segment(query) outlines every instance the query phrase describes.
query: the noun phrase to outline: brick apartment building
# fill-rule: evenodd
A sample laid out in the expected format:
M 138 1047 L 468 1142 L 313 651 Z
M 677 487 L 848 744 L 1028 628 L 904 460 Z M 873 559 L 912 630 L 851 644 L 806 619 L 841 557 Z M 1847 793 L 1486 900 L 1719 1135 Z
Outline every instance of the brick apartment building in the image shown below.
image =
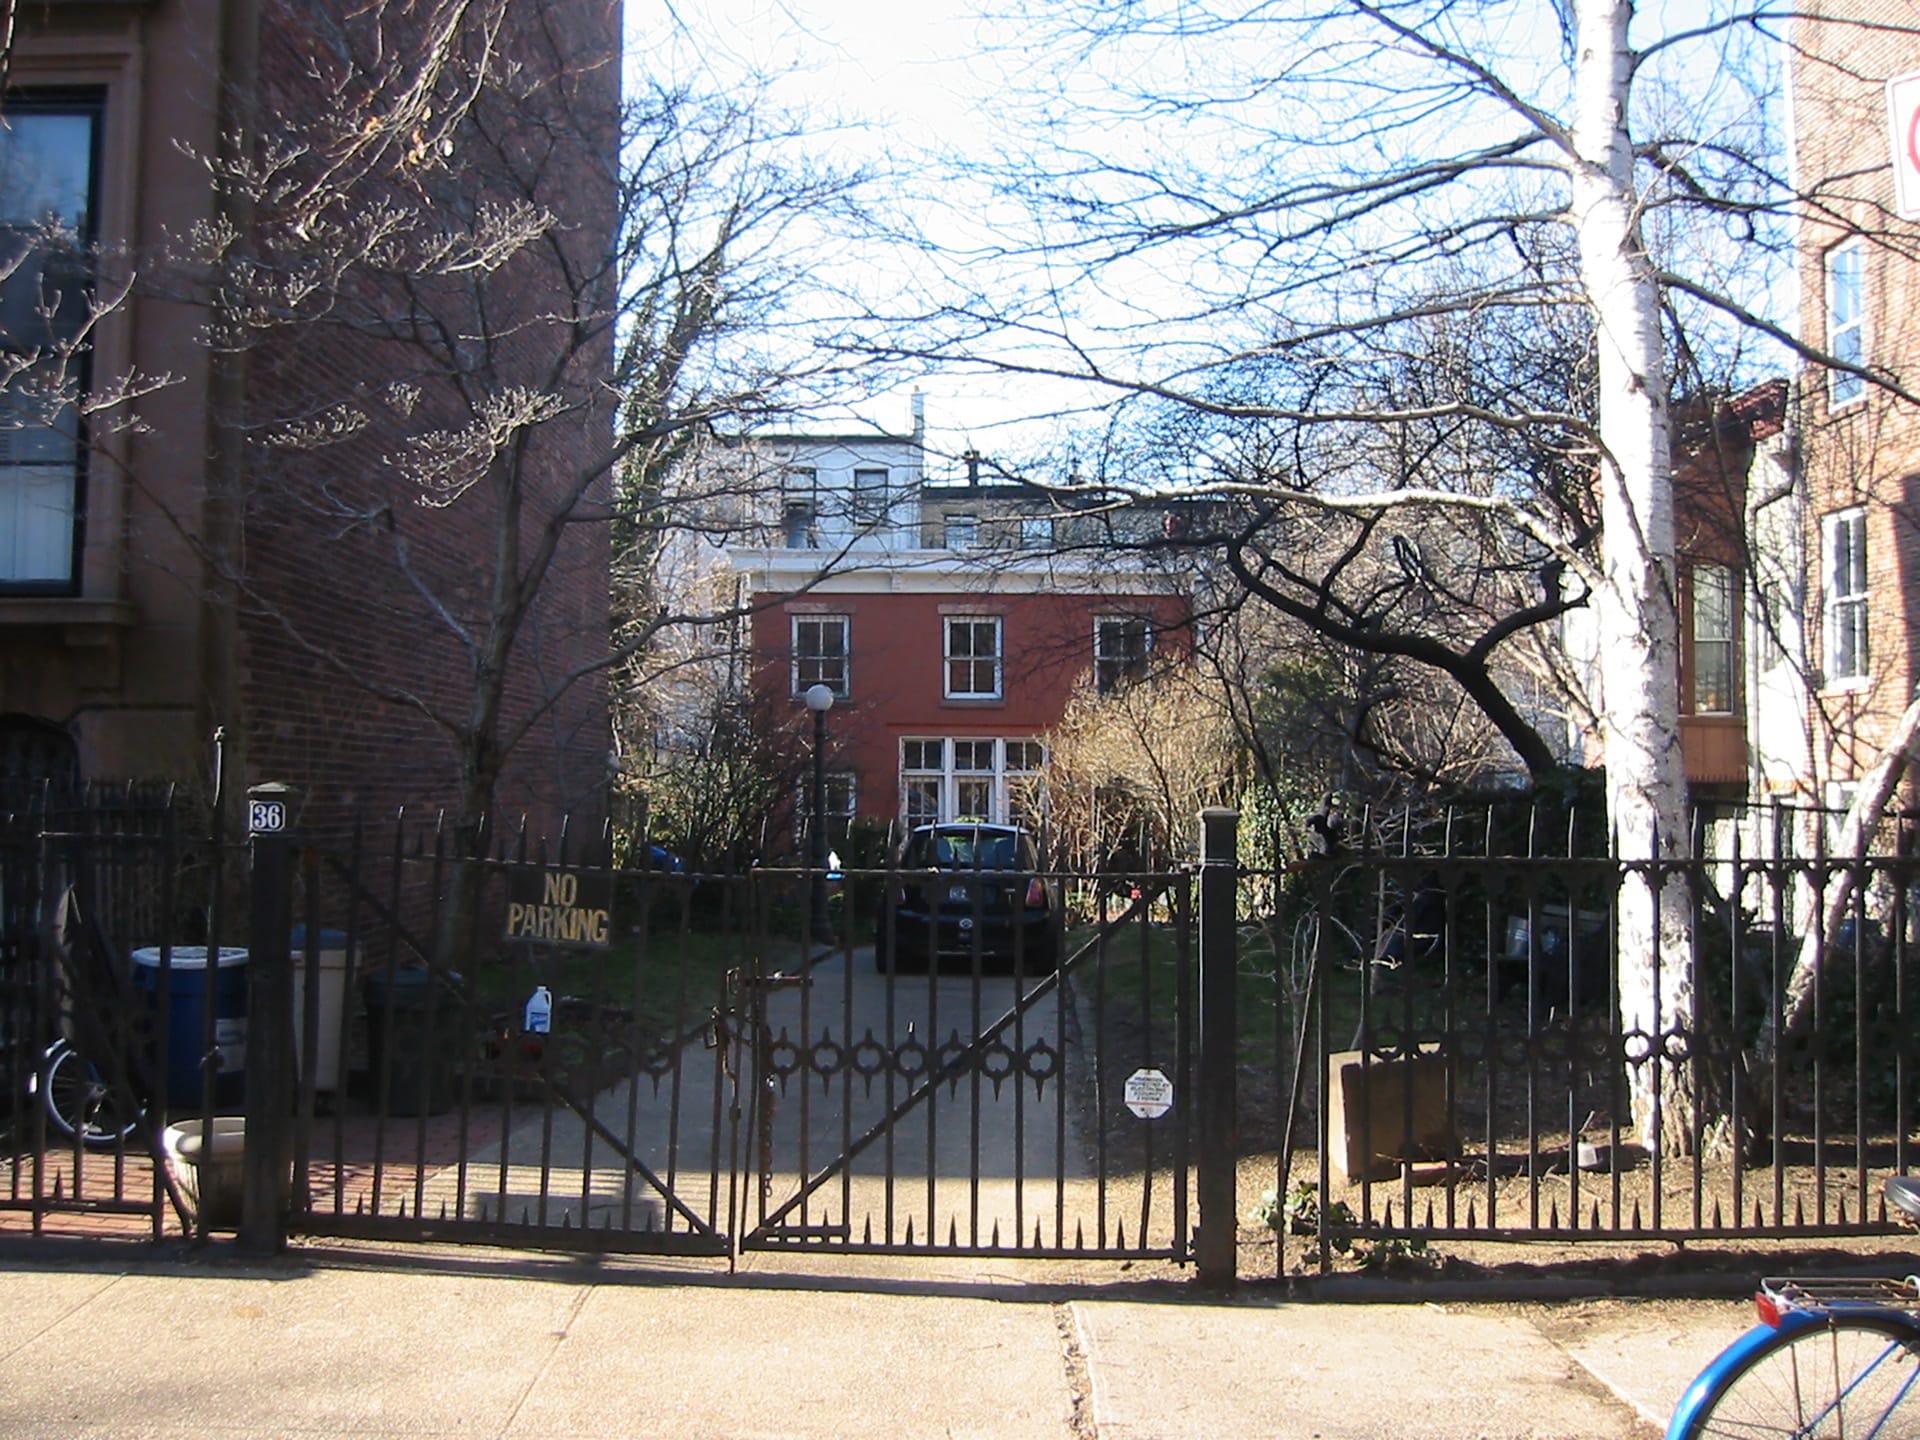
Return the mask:
M 1031 821 L 1035 783 L 1046 769 L 1045 733 L 1060 721 L 1076 685 L 1088 678 L 1109 687 L 1187 644 L 1188 605 L 1177 585 L 1101 542 L 1110 518 L 1068 508 L 1036 485 L 982 476 L 978 458 L 968 455 L 954 478 L 928 478 L 923 419 L 917 403 L 910 434 L 766 435 L 748 443 L 754 464 L 767 468 L 778 521 L 725 554 L 755 609 L 748 640 L 753 681 L 766 713 L 786 717 L 803 737 L 812 718 L 802 697 L 816 684 L 831 690 L 826 806 L 830 829 L 854 818 L 898 827 L 971 815 L 995 821 Z
M 1783 613 L 1785 649 L 1804 651 L 1802 724 L 1778 726 L 1765 748 L 1762 796 L 1830 806 L 1844 805 L 1887 742 L 1920 683 L 1920 409 L 1848 368 L 1803 371 L 1795 420 L 1801 480 L 1791 527 L 1773 537 L 1773 552 L 1801 570 L 1797 604 L 1763 606 L 1763 613 Z M 1888 81 L 1920 71 L 1920 41 L 1907 0 L 1824 0 L 1794 24 L 1793 161 L 1797 188 L 1822 196 L 1819 206 L 1803 206 L 1798 232 L 1800 327 L 1804 339 L 1846 364 L 1884 375 L 1912 391 L 1917 378 L 1909 362 L 1920 346 L 1920 224 L 1897 213 L 1896 178 L 1901 170 L 1920 181 L 1920 160 L 1912 127 L 1893 135 Z M 1909 187 L 1906 214 L 1920 218 L 1919 184 Z M 1780 654 L 1780 640 L 1763 633 L 1758 643 Z
M 311 811 L 454 804 L 473 756 L 494 767 L 503 809 L 595 806 L 605 783 L 608 729 L 603 683 L 569 678 L 607 646 L 607 527 L 559 522 L 610 447 L 612 338 L 609 313 L 617 157 L 619 8 L 608 0 L 530 0 L 475 8 L 445 37 L 444 87 L 493 64 L 457 129 L 434 129 L 448 97 L 400 85 L 450 6 L 386 7 L 286 0 L 153 1 L 21 7 L 0 137 L 0 220 L 7 236 L 0 318 L 11 404 L 0 434 L 0 779 L 162 777 L 205 785 L 216 726 L 226 729 L 242 783 L 283 779 L 305 790 Z M 558 216 L 543 242 L 490 267 L 418 263 L 434 226 L 458 244 L 515 200 Z M 504 398 L 531 390 L 559 399 L 556 412 L 521 430 L 525 452 L 510 475 L 493 451 L 460 472 L 461 441 L 498 417 Z M 552 528 L 561 536 L 550 575 L 504 641 L 492 597 Z M 281 165 L 269 185 L 216 187 L 225 137 L 241 133 Z M 70 381 L 92 402 L 52 409 L 26 402 L 63 345 Z M 212 281 L 230 275 L 249 306 L 245 328 L 222 330 L 205 300 Z M 231 226 L 230 271 L 184 259 L 181 243 Z M 497 717 L 477 712 L 475 674 L 496 664 L 507 677 Z M 399 227 L 384 251 L 364 228 L 375 205 Z M 125 377 L 142 377 L 150 393 L 107 404 Z M 462 752 L 430 711 L 480 737 Z M 589 507 L 609 493 L 600 475 L 584 487 Z M 349 148 L 296 150 L 320 135 Z

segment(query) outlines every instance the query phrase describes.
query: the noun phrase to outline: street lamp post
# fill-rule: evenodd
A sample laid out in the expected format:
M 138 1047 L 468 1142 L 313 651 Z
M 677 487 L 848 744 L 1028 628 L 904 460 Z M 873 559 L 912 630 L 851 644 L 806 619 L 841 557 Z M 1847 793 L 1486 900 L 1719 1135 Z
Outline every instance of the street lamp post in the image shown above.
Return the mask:
M 834 692 L 826 684 L 815 684 L 804 691 L 804 701 L 813 714 L 813 760 L 809 836 L 810 863 L 814 871 L 811 888 L 814 938 L 830 941 L 835 938 L 828 920 L 826 877 L 828 850 L 825 822 L 825 763 L 827 714 L 834 704 Z

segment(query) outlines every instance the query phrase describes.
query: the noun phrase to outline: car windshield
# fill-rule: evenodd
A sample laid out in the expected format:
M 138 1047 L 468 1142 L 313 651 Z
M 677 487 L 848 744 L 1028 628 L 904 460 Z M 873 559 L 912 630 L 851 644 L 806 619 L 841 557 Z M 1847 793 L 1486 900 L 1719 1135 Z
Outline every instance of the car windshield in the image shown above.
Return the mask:
M 933 838 L 933 865 L 944 868 L 1014 869 L 1019 863 L 1018 836 L 1013 833 L 968 831 L 936 832 Z

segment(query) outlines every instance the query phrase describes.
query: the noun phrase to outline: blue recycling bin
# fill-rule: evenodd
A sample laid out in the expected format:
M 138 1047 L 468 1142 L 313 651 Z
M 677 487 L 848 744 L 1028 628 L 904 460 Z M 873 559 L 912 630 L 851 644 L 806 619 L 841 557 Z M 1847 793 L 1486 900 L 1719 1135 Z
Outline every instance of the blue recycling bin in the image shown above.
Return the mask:
M 196 1109 L 202 1104 L 203 1060 L 210 1052 L 217 1055 L 215 1104 L 223 1109 L 237 1106 L 243 1102 L 248 1015 L 247 964 L 250 952 L 245 947 L 219 947 L 210 975 L 207 946 L 173 946 L 166 976 L 167 1014 L 157 1017 L 167 1036 L 166 1089 L 169 1108 Z M 143 947 L 132 951 L 132 987 L 157 1012 L 160 1004 L 163 974 L 161 947 Z M 213 1032 L 208 1035 L 207 998 L 210 983 L 214 993 Z

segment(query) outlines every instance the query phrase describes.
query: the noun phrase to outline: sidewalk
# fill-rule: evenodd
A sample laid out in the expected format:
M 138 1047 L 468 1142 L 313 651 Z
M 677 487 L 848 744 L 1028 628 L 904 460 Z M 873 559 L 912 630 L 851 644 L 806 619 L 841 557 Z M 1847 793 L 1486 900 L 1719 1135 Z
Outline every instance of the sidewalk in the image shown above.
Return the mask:
M 1651 1437 L 1699 1366 L 1751 1320 L 1741 1301 L 1601 1300 L 1558 1304 L 1290 1302 L 1257 1288 L 1233 1300 L 1210 1299 L 1187 1282 L 1045 1281 L 986 1262 L 870 1262 L 852 1279 L 844 1258 L 827 1274 L 762 1259 L 732 1277 L 706 1266 L 309 1243 L 274 1265 L 245 1265 L 216 1250 L 201 1258 L 63 1262 L 0 1250 L 7 1323 L 0 1341 L 0 1434 L 15 1440 L 289 1436 L 544 1437 L 835 1437 L 976 1437 L 991 1440 L 1232 1440 L 1236 1437 Z

